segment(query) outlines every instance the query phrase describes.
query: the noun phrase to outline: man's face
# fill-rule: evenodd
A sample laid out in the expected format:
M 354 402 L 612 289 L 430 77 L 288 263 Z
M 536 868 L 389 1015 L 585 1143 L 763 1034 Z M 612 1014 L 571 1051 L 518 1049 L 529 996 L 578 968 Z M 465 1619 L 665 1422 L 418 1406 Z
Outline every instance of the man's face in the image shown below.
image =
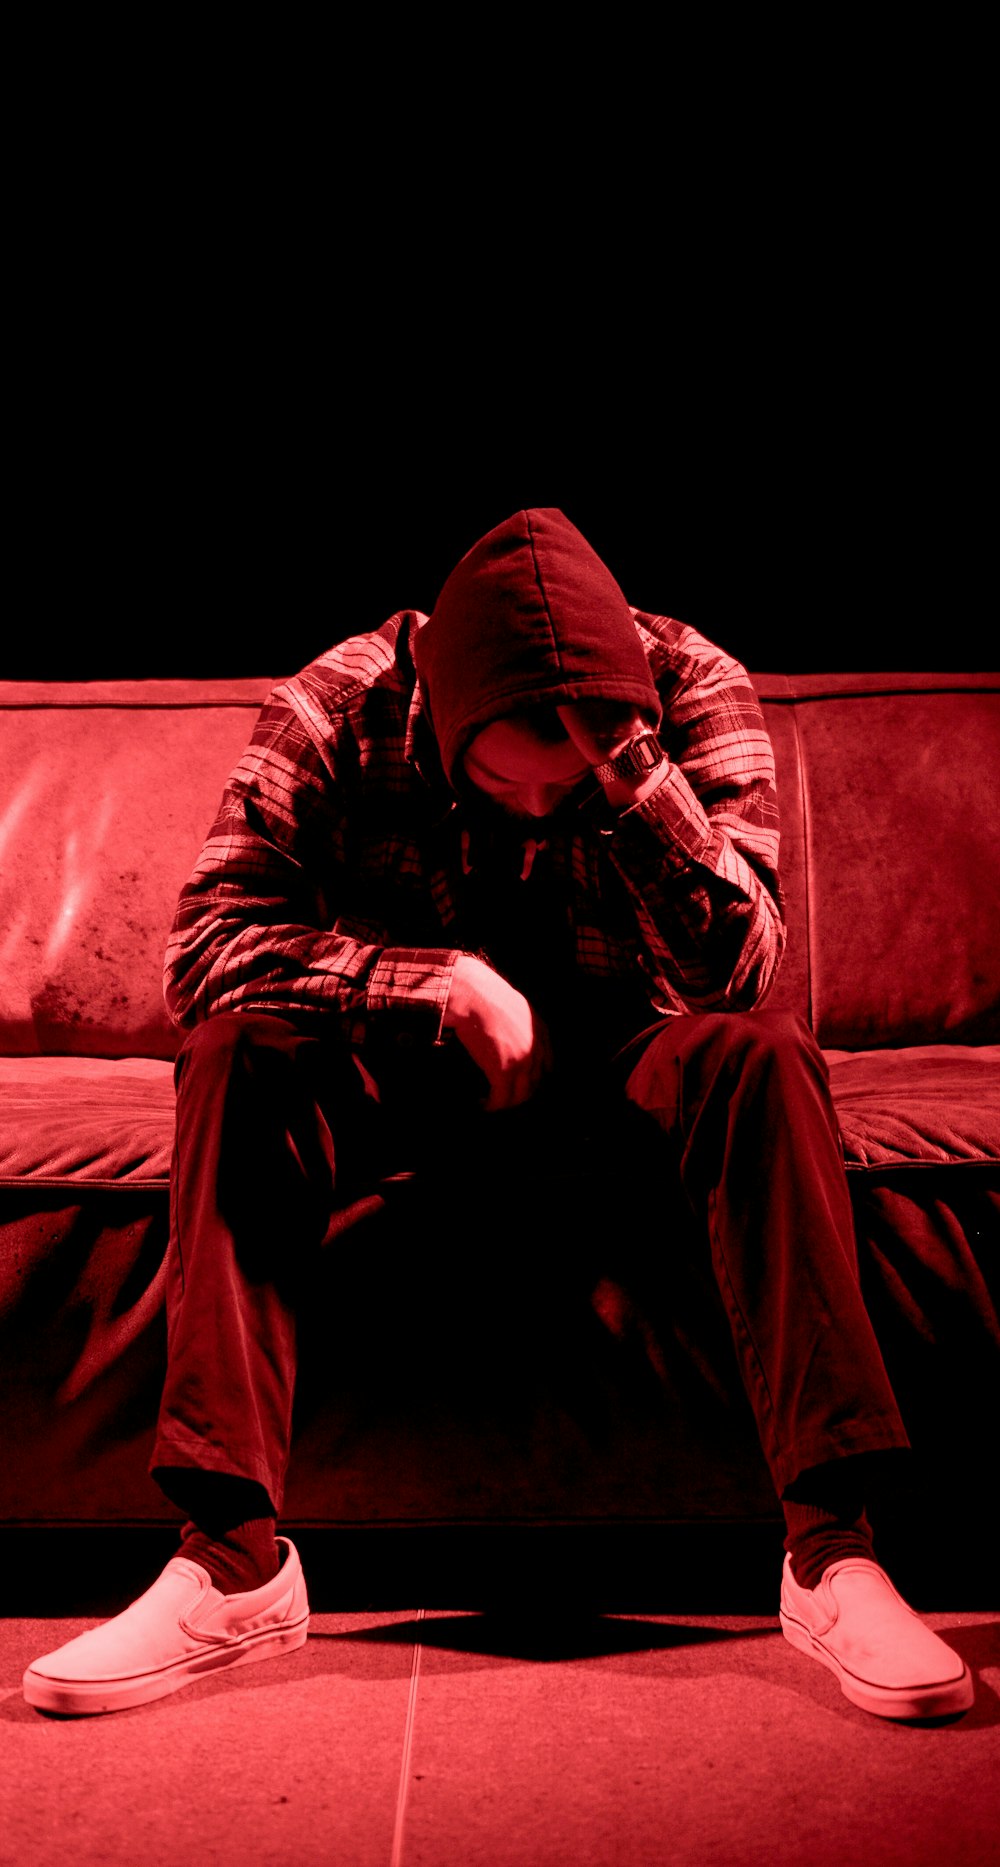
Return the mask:
M 464 770 L 472 785 L 495 803 L 507 815 L 525 823 L 547 820 L 593 773 L 574 741 L 568 737 L 554 742 L 537 735 L 528 724 L 518 719 L 498 720 L 479 732 L 464 752 Z

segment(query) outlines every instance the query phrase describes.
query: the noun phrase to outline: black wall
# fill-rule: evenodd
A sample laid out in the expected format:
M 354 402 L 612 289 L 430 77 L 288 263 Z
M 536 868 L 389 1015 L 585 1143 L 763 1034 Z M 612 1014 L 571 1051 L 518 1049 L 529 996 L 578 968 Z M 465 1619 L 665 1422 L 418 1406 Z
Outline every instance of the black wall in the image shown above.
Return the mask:
M 83 135 L 61 141 L 45 190 L 26 203 L 24 247 L 10 295 L 21 319 L 8 376 L 22 415 L 13 432 L 0 679 L 286 674 L 344 635 L 375 627 L 398 607 L 429 608 L 451 565 L 482 532 L 524 503 L 561 505 L 607 561 L 633 604 L 682 617 L 759 672 L 995 668 L 990 419 L 984 396 L 987 244 L 966 172 L 944 190 L 938 149 L 909 139 L 905 186 L 895 156 L 848 177 L 839 163 L 813 171 L 805 212 L 785 148 L 767 188 L 744 185 L 733 163 L 712 196 L 695 196 L 692 237 L 683 245 L 661 151 L 644 195 L 582 176 L 539 221 L 462 209 L 435 239 L 426 215 L 435 177 L 402 194 L 410 147 L 394 150 L 391 189 L 345 185 L 321 133 L 322 161 L 272 168 L 275 148 L 262 133 L 191 155 L 189 127 L 144 137 L 137 92 L 127 140 L 89 115 Z
M 288 673 L 348 633 L 374 628 L 398 607 L 429 609 L 450 566 L 482 532 L 525 503 L 560 505 L 611 566 L 631 603 L 690 622 L 757 671 L 966 670 L 997 665 L 990 639 L 992 597 L 984 567 L 984 492 L 947 454 L 875 419 L 857 434 L 821 419 L 816 399 L 764 430 L 746 405 L 643 409 L 634 399 L 622 419 L 510 442 L 503 409 L 467 421 L 441 404 L 373 410 L 373 435 L 347 428 L 323 397 L 308 419 L 260 421 L 258 406 L 196 397 L 173 409 L 139 381 L 132 400 L 106 393 L 97 444 L 91 406 L 63 404 L 56 448 L 34 479 L 16 552 L 21 562 L 0 656 L 0 678 L 69 679 Z
M 366 57 L 330 60 L 299 35 L 159 34 L 124 75 L 90 24 L 20 72 L 22 118 L 7 227 L 6 569 L 0 679 L 283 673 L 400 607 L 430 607 L 451 564 L 484 530 L 522 504 L 559 504 L 603 554 L 633 604 L 681 616 L 757 670 L 996 668 L 993 580 L 994 321 L 990 116 L 977 76 L 992 69 L 965 23 L 952 48 L 943 30 L 825 35 L 817 51 L 773 40 L 755 17 L 687 63 L 629 23 L 523 54 L 518 35 L 493 34 L 487 67 L 443 24 L 439 42 L 424 19 Z

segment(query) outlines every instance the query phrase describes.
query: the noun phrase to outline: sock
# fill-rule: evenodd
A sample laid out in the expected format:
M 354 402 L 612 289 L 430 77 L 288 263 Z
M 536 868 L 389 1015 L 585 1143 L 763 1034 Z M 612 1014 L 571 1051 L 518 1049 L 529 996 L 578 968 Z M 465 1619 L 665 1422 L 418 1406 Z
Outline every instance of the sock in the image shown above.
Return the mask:
M 257 1589 L 276 1576 L 282 1562 L 276 1540 L 276 1518 L 270 1497 L 264 1487 L 235 1475 L 177 1468 L 163 1474 L 160 1480 L 169 1497 L 188 1515 L 181 1532 L 180 1553 L 204 1567 L 221 1593 L 230 1594 Z
M 259 1588 L 276 1575 L 280 1566 L 280 1556 L 276 1540 L 276 1524 L 273 1516 L 246 1521 L 210 1535 L 190 1520 L 182 1528 L 180 1554 L 196 1562 L 206 1569 L 220 1592 L 227 1595 Z
M 820 1507 L 785 1502 L 784 1508 L 787 1530 L 784 1547 L 790 1555 L 793 1576 L 798 1585 L 811 1590 L 818 1585 L 825 1570 L 833 1563 L 853 1556 L 875 1560 L 870 1524 L 863 1511 L 850 1522 Z
M 825 1570 L 836 1561 L 852 1558 L 875 1560 L 871 1527 L 865 1510 L 865 1495 L 872 1482 L 871 1460 L 856 1454 L 815 1467 L 801 1475 L 792 1488 L 796 1496 L 782 1499 L 787 1532 L 784 1544 L 795 1580 L 802 1588 L 816 1588 Z

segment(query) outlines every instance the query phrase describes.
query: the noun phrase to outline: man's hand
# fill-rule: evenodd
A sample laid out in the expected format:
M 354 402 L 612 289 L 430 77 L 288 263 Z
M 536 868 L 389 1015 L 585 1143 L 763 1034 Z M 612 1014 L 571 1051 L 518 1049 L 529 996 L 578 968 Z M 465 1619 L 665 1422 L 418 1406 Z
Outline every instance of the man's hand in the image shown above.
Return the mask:
M 611 758 L 637 736 L 650 730 L 650 722 L 632 708 L 616 702 L 596 700 L 562 705 L 556 710 L 567 733 L 591 767 L 599 766 Z M 668 761 L 665 754 L 659 764 L 643 775 L 620 777 L 612 776 L 601 782 L 610 805 L 625 810 L 645 800 L 662 782 L 668 769 Z
M 604 762 L 636 736 L 649 729 L 649 722 L 633 708 L 618 702 L 597 699 L 559 705 L 556 710 L 565 730 L 587 762 L 593 767 Z
M 482 1106 L 489 1112 L 515 1107 L 530 1099 L 552 1064 L 551 1042 L 546 1028 L 525 997 L 480 959 L 463 954 L 457 959 L 444 1020 L 446 1027 L 451 1028 L 488 1083 L 489 1092 Z

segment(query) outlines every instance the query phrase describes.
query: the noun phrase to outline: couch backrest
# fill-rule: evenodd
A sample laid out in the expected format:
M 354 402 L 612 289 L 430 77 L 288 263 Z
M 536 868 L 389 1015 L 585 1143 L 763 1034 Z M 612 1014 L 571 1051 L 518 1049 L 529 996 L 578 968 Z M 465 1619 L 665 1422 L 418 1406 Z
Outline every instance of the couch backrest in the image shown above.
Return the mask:
M 801 1009 L 824 1047 L 862 1048 L 941 1041 L 983 1043 L 1000 1039 L 1000 674 L 872 674 L 753 677 L 775 748 L 782 824 L 782 871 L 789 898 L 789 948 L 772 1001 Z
M 101 683 L 0 683 L 0 1052 L 171 1057 L 179 1041 L 162 1002 L 163 953 L 178 898 L 216 812 L 225 781 L 248 740 L 271 680 L 239 679 L 231 681 L 128 681 Z
M 825 1045 L 852 1048 L 903 1042 L 997 1041 L 1000 998 L 1000 675 L 804 676 L 753 676 L 775 747 L 782 822 L 782 868 L 788 901 L 789 946 L 772 1002 L 802 1012 Z M 172 1056 L 178 1042 L 161 1002 L 162 957 L 180 888 L 193 866 L 229 775 L 247 740 L 273 678 L 68 684 L 0 683 L 0 1052 Z

